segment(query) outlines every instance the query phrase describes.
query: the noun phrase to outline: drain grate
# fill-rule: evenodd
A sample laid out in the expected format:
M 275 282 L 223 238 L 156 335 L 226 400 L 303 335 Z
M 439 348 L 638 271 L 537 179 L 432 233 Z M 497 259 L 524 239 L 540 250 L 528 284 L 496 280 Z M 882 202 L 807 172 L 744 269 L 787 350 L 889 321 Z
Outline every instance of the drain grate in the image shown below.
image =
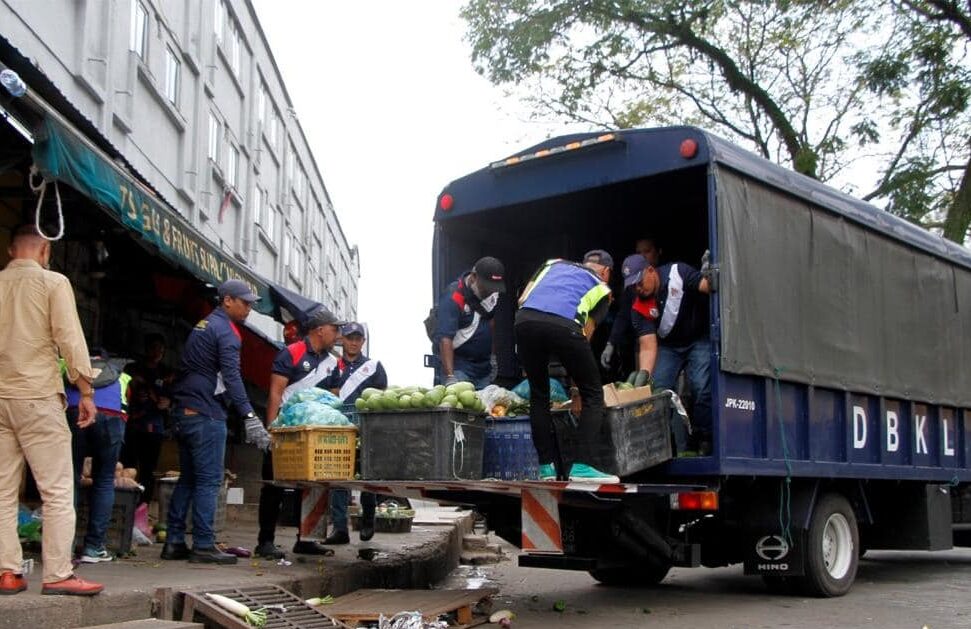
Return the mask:
M 282 606 L 286 611 L 272 608 L 268 609 L 265 629 L 317 629 L 346 628 L 346 625 L 329 617 L 319 610 L 309 606 L 301 599 L 292 593 L 276 585 L 257 586 L 209 590 L 205 592 L 224 596 L 241 603 L 254 610 L 261 607 Z M 240 618 L 234 616 L 206 598 L 203 591 L 186 591 L 184 608 L 182 621 L 192 622 L 197 612 L 225 629 L 253 629 Z

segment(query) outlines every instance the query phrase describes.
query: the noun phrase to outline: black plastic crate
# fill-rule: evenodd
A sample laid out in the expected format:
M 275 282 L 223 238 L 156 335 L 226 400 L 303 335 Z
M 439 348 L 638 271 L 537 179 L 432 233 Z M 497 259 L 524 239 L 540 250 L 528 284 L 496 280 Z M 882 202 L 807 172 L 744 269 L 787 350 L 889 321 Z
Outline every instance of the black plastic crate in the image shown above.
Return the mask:
M 454 409 L 432 409 L 428 410 L 373 412 L 360 413 L 361 463 L 361 478 L 369 480 L 477 480 L 482 478 L 485 418 L 480 414 Z
M 127 555 L 131 550 L 135 511 L 140 501 L 141 490 L 134 488 L 116 488 L 114 503 L 108 525 L 106 535 L 105 546 L 110 550 L 120 555 Z M 77 510 L 76 519 L 75 547 L 83 549 L 84 539 L 89 518 L 90 496 L 90 488 L 83 488 L 80 493 L 80 503 Z
M 672 459 L 672 447 L 670 423 L 674 409 L 670 392 L 665 391 L 649 398 L 621 406 L 607 408 L 602 428 L 601 439 L 592 445 L 592 461 L 584 461 L 605 472 L 626 477 Z M 568 473 L 570 465 L 577 460 L 580 447 L 578 431 L 572 427 L 572 420 L 567 412 L 556 412 L 554 416 L 554 427 L 563 473 Z

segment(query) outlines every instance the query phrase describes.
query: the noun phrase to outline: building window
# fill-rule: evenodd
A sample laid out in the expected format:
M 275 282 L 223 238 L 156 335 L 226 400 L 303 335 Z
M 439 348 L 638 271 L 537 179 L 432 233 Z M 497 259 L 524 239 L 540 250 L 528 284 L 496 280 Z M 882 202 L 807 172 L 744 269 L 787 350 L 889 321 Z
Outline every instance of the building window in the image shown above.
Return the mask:
M 306 252 L 303 247 L 298 245 L 297 242 L 296 237 L 293 237 L 294 248 L 293 253 L 293 257 L 291 261 L 291 274 L 303 284 L 303 267 L 306 256 Z
M 279 151 L 280 126 L 281 122 L 279 114 L 275 107 L 272 107 L 272 111 L 270 119 L 269 138 L 270 145 L 274 151 Z
M 241 75 L 241 37 L 236 24 L 233 22 L 229 24 L 230 40 L 230 62 L 233 73 L 237 78 Z
M 282 245 L 283 249 L 283 264 L 285 268 L 289 270 L 291 262 L 291 252 L 293 241 L 292 237 L 288 231 L 284 236 Z
M 235 189 L 238 187 L 239 154 L 239 150 L 234 144 L 230 143 L 227 157 L 226 180 L 227 185 Z
M 258 94 L 257 105 L 257 117 L 260 128 L 262 130 L 266 121 L 266 114 L 268 97 L 266 85 L 261 82 Z
M 214 34 L 217 42 L 222 44 L 223 38 L 223 34 L 226 21 L 226 8 L 222 0 L 216 0 L 215 5 Z
M 290 143 L 288 152 L 285 158 L 286 162 L 285 168 L 286 184 L 288 188 L 292 188 L 294 184 L 295 164 L 296 157 L 295 153 L 295 149 L 292 143 Z
M 132 15 L 130 39 L 130 51 L 135 52 L 140 58 L 145 59 L 146 47 L 146 39 L 148 14 L 144 5 L 138 0 L 132 0 Z
M 165 72 L 165 95 L 172 104 L 178 106 L 178 102 L 180 74 L 180 63 L 176 54 L 168 46 L 166 49 Z
M 209 159 L 218 164 L 219 158 L 219 149 L 221 126 L 220 122 L 214 113 L 210 112 L 209 117 L 208 153 Z

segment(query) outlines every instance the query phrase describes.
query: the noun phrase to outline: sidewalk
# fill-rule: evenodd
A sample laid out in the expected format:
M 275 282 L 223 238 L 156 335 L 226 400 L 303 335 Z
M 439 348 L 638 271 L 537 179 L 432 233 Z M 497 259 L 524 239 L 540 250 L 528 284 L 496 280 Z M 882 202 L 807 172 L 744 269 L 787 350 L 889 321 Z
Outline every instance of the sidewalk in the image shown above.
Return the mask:
M 39 629 L 65 629 L 156 617 L 164 619 L 181 618 L 180 590 L 275 583 L 304 598 L 328 595 L 338 596 L 360 588 L 424 588 L 445 578 L 458 564 L 462 546 L 462 536 L 472 530 L 471 511 L 457 511 L 454 507 L 423 507 L 418 510 L 412 532 L 405 534 L 378 534 L 368 543 L 358 542 L 356 532 L 351 534 L 352 544 L 335 547 L 335 556 L 318 558 L 286 554 L 290 567 L 259 559 L 241 559 L 236 566 L 211 566 L 159 560 L 162 544 L 135 548 L 137 556 L 104 564 L 82 565 L 76 570 L 83 578 L 105 583 L 105 593 L 89 599 L 40 595 L 42 569 L 38 564 L 29 578 L 30 591 L 16 596 L 0 597 L 0 629 L 31 627 Z M 251 549 L 256 545 L 257 527 L 251 523 L 229 524 L 219 542 Z M 285 552 L 291 549 L 295 540 L 295 528 L 280 527 L 277 532 L 277 543 Z M 370 562 L 357 557 L 360 548 L 370 548 L 378 554 Z

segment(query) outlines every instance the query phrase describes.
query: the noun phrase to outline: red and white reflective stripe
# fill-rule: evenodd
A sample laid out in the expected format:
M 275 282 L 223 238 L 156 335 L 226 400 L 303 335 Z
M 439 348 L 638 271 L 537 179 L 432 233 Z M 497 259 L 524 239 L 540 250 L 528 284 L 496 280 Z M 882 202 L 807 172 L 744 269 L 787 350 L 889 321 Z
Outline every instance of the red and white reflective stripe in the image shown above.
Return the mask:
M 329 489 L 321 488 L 308 488 L 301 491 L 301 507 L 299 532 L 302 539 L 326 539 L 329 505 Z
M 522 522 L 521 541 L 522 551 L 536 553 L 563 554 L 563 547 L 560 523 L 558 499 L 560 492 L 556 491 L 529 489 L 523 489 L 521 495 Z

